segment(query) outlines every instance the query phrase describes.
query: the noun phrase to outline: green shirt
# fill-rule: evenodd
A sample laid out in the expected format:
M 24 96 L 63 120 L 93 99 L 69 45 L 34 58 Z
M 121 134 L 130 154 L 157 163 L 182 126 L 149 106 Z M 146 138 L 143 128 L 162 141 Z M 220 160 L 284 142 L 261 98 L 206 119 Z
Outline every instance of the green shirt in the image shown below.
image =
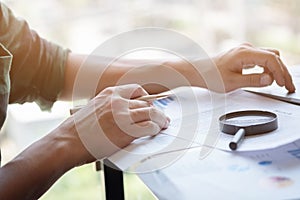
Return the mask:
M 57 45 L 43 39 L 34 31 L 30 29 L 26 21 L 15 17 L 11 11 L 4 4 L 0 2 L 0 130 L 6 117 L 7 107 L 7 103 L 14 103 L 35 102 L 40 106 L 42 110 L 50 109 L 53 104 L 56 100 L 63 87 L 64 81 L 64 70 L 66 58 L 67 58 L 68 50 L 64 49 Z
M 42 109 L 49 109 L 56 100 L 63 87 L 64 79 L 64 68 L 68 50 L 64 49 L 59 46 L 48 41 L 42 38 L 34 31 L 30 29 L 26 21 L 15 17 L 9 9 L 4 4 L 0 2 L 0 37 L 1 51 L 7 53 L 3 55 L 0 54 L 1 58 L 0 65 L 1 70 L 0 79 L 0 92 L 2 93 L 9 92 L 9 103 L 18 103 L 31 102 L 35 101 Z M 11 64 L 7 56 L 12 56 L 12 60 Z

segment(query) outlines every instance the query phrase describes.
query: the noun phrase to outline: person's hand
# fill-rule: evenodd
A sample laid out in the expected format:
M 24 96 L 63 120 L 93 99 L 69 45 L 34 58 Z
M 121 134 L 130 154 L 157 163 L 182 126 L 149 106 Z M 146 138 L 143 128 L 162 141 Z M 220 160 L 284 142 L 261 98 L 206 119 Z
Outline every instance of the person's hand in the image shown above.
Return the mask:
M 167 128 L 170 119 L 148 102 L 139 100 L 135 98 L 148 94 L 141 86 L 134 84 L 120 86 L 107 88 L 102 91 L 85 106 L 78 111 L 72 116 L 72 120 L 65 122 L 69 126 L 68 130 L 71 130 L 77 133 L 83 145 L 88 151 L 91 156 L 98 159 L 108 156 L 131 143 L 134 139 L 145 136 L 153 136 L 159 133 L 163 129 Z M 94 160 L 91 157 L 89 161 Z
M 295 92 L 295 87 L 292 81 L 292 78 L 287 69 L 285 65 L 281 59 L 278 51 L 273 49 L 269 49 L 255 48 L 251 44 L 245 43 L 213 58 L 214 63 L 215 63 L 220 71 L 221 75 L 223 79 L 226 91 L 231 91 L 238 88 L 243 87 L 259 87 L 266 86 L 272 84 L 274 79 L 279 86 L 284 86 L 290 92 Z M 265 72 L 258 74 L 242 74 L 243 69 L 255 66 L 257 65 L 263 68 Z

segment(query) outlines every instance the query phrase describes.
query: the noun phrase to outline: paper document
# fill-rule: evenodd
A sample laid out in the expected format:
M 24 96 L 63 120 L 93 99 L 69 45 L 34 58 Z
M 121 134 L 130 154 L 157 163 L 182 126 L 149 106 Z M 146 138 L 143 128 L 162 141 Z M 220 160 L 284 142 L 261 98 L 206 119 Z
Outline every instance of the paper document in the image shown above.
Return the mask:
M 255 136 L 246 136 L 246 137 L 238 149 L 238 151 L 248 151 L 273 148 L 292 142 L 300 138 L 300 136 L 295 129 L 298 125 L 299 121 L 294 119 L 300 119 L 300 110 L 298 106 L 260 96 L 240 90 L 225 95 L 225 104 L 222 99 L 217 103 L 214 106 L 211 101 L 211 95 L 208 91 L 198 88 L 194 88 L 194 91 L 197 96 L 198 102 L 198 108 L 193 109 L 198 112 L 179 117 L 180 115 L 169 115 L 171 119 L 170 127 L 162 132 L 184 139 L 190 140 L 198 144 L 204 144 L 208 137 L 215 140 L 215 147 L 218 148 L 230 151 L 228 145 L 232 139 L 233 135 L 228 135 L 221 132 L 219 126 L 219 117 L 226 113 L 245 110 L 261 110 L 273 112 L 278 116 L 278 129 L 269 133 Z M 189 99 L 181 99 L 181 104 L 192 105 Z M 189 134 L 189 131 L 195 131 L 194 134 Z M 168 108 L 164 111 L 168 114 Z M 172 106 L 176 108 L 176 104 Z M 212 142 L 210 145 L 214 145 Z
M 138 173 L 143 181 L 159 199 L 170 199 L 174 200 L 191 199 L 300 199 L 300 139 L 299 128 L 300 110 L 298 105 L 291 104 L 241 90 L 237 90 L 224 95 L 216 94 L 202 88 L 182 88 L 175 91 L 175 96 L 154 102 L 155 106 L 165 112 L 171 119 L 170 126 L 155 137 L 146 137 L 135 140 L 131 145 L 109 157 L 110 161 L 124 171 Z M 218 118 L 225 113 L 244 110 L 260 110 L 274 112 L 278 118 L 278 129 L 262 135 L 246 137 L 236 151 L 231 151 L 228 146 L 233 136 L 225 134 L 220 131 Z M 204 148 L 210 150 L 206 157 L 200 156 Z
M 124 149 L 118 152 L 109 158 L 112 162 L 116 163 L 121 170 L 127 170 L 138 163 L 142 160 L 162 153 L 185 149 L 195 146 L 203 146 L 209 149 L 219 149 L 231 152 L 228 146 L 233 136 L 220 132 L 218 118 L 225 113 L 240 110 L 264 110 L 276 113 L 278 117 L 279 128 L 272 132 L 257 136 L 247 136 L 239 147 L 237 151 L 248 151 L 269 149 L 278 147 L 295 141 L 300 138 L 297 127 L 299 123 L 300 113 L 299 107 L 295 105 L 253 94 L 242 90 L 238 90 L 225 95 L 225 99 L 218 96 L 216 98 L 212 93 L 207 90 L 199 88 L 193 88 L 193 94 L 189 93 L 186 96 L 184 89 L 179 92 L 178 98 L 176 98 L 154 103 L 161 109 L 171 118 L 170 126 L 160 134 L 154 137 L 147 137 L 136 140 L 130 145 Z M 197 100 L 195 105 L 195 99 L 188 95 L 195 95 Z M 151 165 L 148 169 L 151 170 Z
M 231 153 L 217 150 L 214 150 L 209 156 L 204 159 L 199 159 L 199 150 L 195 148 L 185 152 L 185 154 L 169 166 L 156 172 L 141 174 L 139 176 L 143 181 L 154 193 L 158 199 L 169 199 L 176 200 L 187 199 L 191 200 L 204 199 L 262 199 L 300 199 L 300 175 L 299 171 L 300 167 L 300 141 L 296 141 L 275 149 L 256 151 Z M 161 155 L 148 160 L 147 162 L 151 162 L 156 163 L 166 158 L 169 155 Z M 176 194 L 171 197 L 170 194 Z

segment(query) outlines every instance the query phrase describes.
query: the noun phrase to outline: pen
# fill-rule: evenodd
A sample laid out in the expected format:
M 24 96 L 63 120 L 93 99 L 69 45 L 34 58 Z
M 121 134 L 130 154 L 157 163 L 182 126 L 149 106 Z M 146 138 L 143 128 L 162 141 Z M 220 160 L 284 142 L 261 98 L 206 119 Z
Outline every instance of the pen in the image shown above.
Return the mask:
M 158 99 L 165 98 L 171 95 L 170 93 L 160 93 L 162 94 L 157 94 L 147 95 L 136 98 L 138 100 L 149 101 Z
M 245 130 L 246 129 L 242 128 L 241 129 L 240 128 L 234 136 L 232 140 L 229 144 L 229 146 L 231 150 L 235 150 L 237 149 L 239 144 L 241 143 L 245 136 Z
M 149 101 L 158 99 L 165 98 L 171 95 L 171 93 L 169 92 L 164 92 L 166 93 L 155 94 L 142 96 L 134 99 L 145 101 Z M 83 107 L 83 105 L 79 105 L 81 106 L 77 106 L 71 109 L 70 110 L 70 114 L 74 114 L 77 111 Z

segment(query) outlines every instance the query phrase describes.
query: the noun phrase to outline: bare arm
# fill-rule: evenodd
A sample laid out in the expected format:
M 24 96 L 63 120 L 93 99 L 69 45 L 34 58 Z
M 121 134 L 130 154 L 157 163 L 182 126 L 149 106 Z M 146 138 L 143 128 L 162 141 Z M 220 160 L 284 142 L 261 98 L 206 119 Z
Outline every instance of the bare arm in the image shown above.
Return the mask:
M 88 58 L 85 56 L 70 53 L 68 57 L 65 76 L 65 86 L 59 99 L 68 100 L 82 98 L 91 98 L 108 86 L 132 83 L 137 83 L 142 85 L 150 93 L 157 93 L 177 87 L 186 85 L 197 86 L 221 92 L 226 92 L 234 90 L 241 87 L 251 87 L 249 86 L 260 87 L 270 85 L 275 80 L 279 86 L 285 86 L 289 92 L 294 92 L 295 88 L 291 76 L 283 62 L 281 61 L 278 50 L 267 50 L 253 47 L 249 44 L 244 44 L 216 56 L 211 59 L 197 60 L 189 62 L 183 60 L 175 61 L 119 60 L 106 67 L 105 58 L 99 57 Z M 256 74 L 246 75 L 242 74 L 243 68 L 248 68 L 255 65 L 258 65 L 264 68 L 264 72 L 260 74 Z M 220 83 L 215 85 L 214 84 L 218 78 Z
M 157 93 L 180 86 L 187 85 L 188 81 L 186 80 L 193 78 L 195 83 L 196 84 L 202 87 L 206 87 L 201 77 L 194 73 L 191 66 L 187 62 L 179 63 L 166 62 L 161 60 L 157 61 L 145 60 L 119 60 L 108 66 L 106 66 L 106 58 L 98 57 L 87 58 L 87 56 L 70 53 L 67 60 L 65 75 L 65 83 L 63 91 L 60 96 L 60 100 L 67 100 L 87 98 L 91 98 L 104 89 L 111 86 L 135 83 L 142 85 L 149 93 Z
M 136 138 L 149 135 L 155 135 L 168 126 L 169 120 L 163 113 L 144 101 L 134 100 L 132 99 L 148 94 L 143 88 L 135 84 L 122 86 L 107 88 L 100 93 L 94 98 L 86 106 L 64 121 L 60 126 L 38 141 L 31 145 L 14 159 L 5 165 L 0 170 L 0 199 L 37 199 L 60 177 L 71 168 L 100 159 L 110 155 L 131 143 Z
M 0 199 L 37 199 L 61 176 L 68 170 L 79 164 L 79 162 L 83 157 L 87 157 L 87 152 L 83 151 L 83 147 L 79 140 L 75 137 L 71 135 L 65 126 L 57 129 L 32 145 L 15 158 L 0 169 Z M 76 147 L 71 150 L 67 150 L 71 147 Z

